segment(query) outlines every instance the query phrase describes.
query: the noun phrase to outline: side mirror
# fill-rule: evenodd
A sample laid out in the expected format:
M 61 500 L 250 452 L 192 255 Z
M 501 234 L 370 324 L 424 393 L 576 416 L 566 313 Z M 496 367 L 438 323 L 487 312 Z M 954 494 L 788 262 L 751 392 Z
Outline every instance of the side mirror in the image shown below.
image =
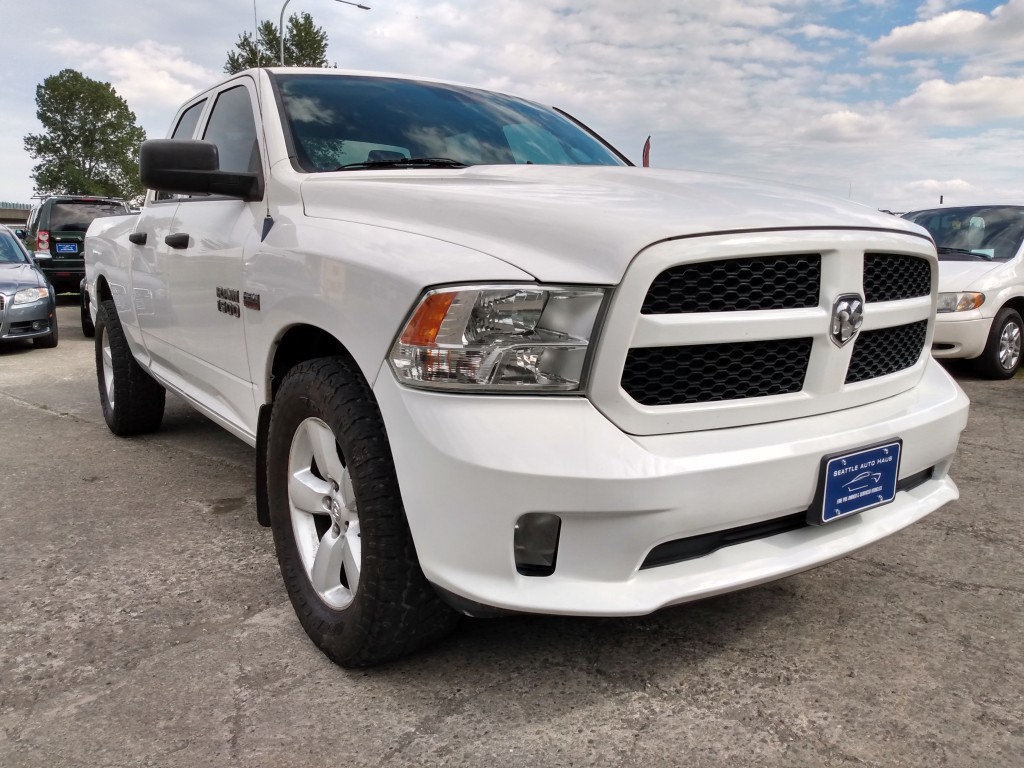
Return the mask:
M 194 140 L 176 140 L 160 139 L 146 141 L 142 144 L 140 156 L 140 175 L 143 186 L 156 191 L 175 194 L 209 195 L 220 195 L 250 201 L 260 200 L 263 196 L 263 185 L 261 173 L 220 172 L 218 148 L 213 142 Z
M 26 236 L 26 230 L 23 228 L 16 228 L 14 231 L 15 236 L 20 239 L 24 240 Z

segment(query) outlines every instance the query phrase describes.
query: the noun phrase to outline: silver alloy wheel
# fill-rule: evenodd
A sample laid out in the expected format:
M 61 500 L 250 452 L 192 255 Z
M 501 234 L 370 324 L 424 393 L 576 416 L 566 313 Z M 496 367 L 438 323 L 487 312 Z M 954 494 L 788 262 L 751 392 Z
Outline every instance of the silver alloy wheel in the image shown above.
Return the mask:
M 104 327 L 102 334 L 101 344 L 102 362 L 102 370 L 103 384 L 109 408 L 113 410 L 115 402 L 114 373 L 112 355 L 109 335 Z
M 310 583 L 321 600 L 332 608 L 341 610 L 351 604 L 358 587 L 361 563 L 360 527 L 355 496 L 349 471 L 342 461 L 333 431 L 323 420 L 308 417 L 297 428 L 292 438 L 288 462 L 288 492 L 290 515 L 298 553 Z
M 1008 371 L 1014 369 L 1018 364 L 1021 353 L 1021 328 L 1016 322 L 1010 321 L 1003 328 L 1000 336 L 998 353 L 1001 366 Z

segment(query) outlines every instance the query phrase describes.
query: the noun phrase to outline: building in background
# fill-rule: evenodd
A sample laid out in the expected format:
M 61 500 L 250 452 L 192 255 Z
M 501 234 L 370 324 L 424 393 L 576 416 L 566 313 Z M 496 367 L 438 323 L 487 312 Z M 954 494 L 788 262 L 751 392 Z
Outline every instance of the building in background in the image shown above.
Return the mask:
M 24 226 L 27 222 L 31 206 L 29 203 L 16 203 L 0 201 L 0 224 L 12 226 Z

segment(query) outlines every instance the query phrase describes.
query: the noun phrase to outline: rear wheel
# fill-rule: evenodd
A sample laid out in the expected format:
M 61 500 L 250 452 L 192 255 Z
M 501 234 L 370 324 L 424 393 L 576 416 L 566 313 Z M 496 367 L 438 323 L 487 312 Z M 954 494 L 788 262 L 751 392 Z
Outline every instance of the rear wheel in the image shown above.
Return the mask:
M 345 667 L 369 666 L 398 657 L 444 636 L 457 622 L 459 616 L 442 602 L 422 574 L 404 512 L 386 432 L 372 392 L 354 364 L 346 358 L 325 358 L 302 363 L 287 374 L 275 398 L 268 436 L 267 471 L 271 525 L 282 575 L 298 618 L 312 641 L 331 659 Z
M 141 368 L 132 355 L 113 300 L 99 302 L 95 331 L 95 345 L 98 387 L 104 419 L 111 431 L 120 436 L 127 436 L 155 431 L 161 423 L 165 404 L 165 390 Z
M 84 336 L 91 338 L 95 336 L 95 325 L 90 315 L 85 296 L 87 295 L 83 290 L 80 310 L 81 318 L 81 326 Z
M 1004 307 L 997 314 L 992 324 L 986 346 L 981 356 L 975 359 L 974 368 L 979 375 L 992 379 L 1009 379 L 1015 375 L 1021 364 L 1022 340 L 1024 333 L 1024 325 L 1020 314 L 1012 308 Z

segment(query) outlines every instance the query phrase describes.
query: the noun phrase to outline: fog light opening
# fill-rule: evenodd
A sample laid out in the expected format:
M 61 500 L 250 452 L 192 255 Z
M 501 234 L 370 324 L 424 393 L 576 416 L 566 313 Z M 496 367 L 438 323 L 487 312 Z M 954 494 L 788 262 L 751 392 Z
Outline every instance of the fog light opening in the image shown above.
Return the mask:
M 548 513 L 528 513 L 520 517 L 515 525 L 514 538 L 514 553 L 516 566 L 518 573 L 525 576 L 540 577 L 551 575 L 555 569 L 561 522 L 560 516 Z

